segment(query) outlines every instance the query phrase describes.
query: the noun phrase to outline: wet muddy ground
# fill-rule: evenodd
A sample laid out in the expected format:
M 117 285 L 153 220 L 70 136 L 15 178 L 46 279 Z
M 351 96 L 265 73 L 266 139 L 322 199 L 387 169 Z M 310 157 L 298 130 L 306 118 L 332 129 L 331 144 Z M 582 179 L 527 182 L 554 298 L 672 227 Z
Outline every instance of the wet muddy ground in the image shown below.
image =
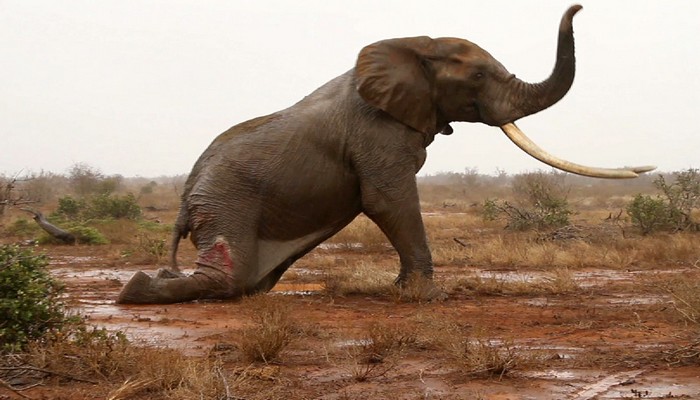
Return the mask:
M 290 384 L 290 398 L 349 399 L 598 399 L 665 398 L 700 399 L 700 367 L 677 364 L 674 352 L 684 347 L 686 338 L 672 309 L 672 298 L 662 293 L 646 293 L 643 282 L 660 275 L 696 277 L 700 274 L 699 268 L 660 268 L 656 270 L 592 270 L 574 271 L 574 278 L 581 289 L 574 294 L 554 295 L 478 295 L 468 291 L 453 291 L 447 301 L 418 304 L 402 302 L 391 296 L 377 295 L 329 296 L 323 289 L 323 271 L 314 268 L 315 258 L 331 254 L 345 258 L 364 258 L 360 249 L 322 248 L 299 261 L 268 296 L 284 296 L 295 319 L 312 332 L 294 341 L 283 353 L 279 362 L 274 364 L 276 381 Z M 136 270 L 155 272 L 156 267 L 133 265 L 118 254 L 118 249 L 76 246 L 47 248 L 53 274 L 67 283 L 68 303 L 95 325 L 125 332 L 131 339 L 145 345 L 175 348 L 194 356 L 209 356 L 218 350 L 234 347 L 241 329 L 250 323 L 249 312 L 242 301 L 204 302 L 170 305 L 115 305 L 114 301 L 120 289 Z M 346 350 L 362 344 L 367 327 L 375 323 L 392 325 L 415 320 L 454 322 L 474 332 L 481 331 L 493 345 L 508 343 L 509 348 L 543 357 L 547 361 L 515 368 L 503 377 L 477 377 L 462 373 L 460 365 L 429 349 L 413 348 L 396 357 L 387 371 L 362 381 L 356 379 L 358 365 Z M 484 280 L 508 282 L 528 282 L 542 279 L 544 272 L 536 270 L 491 270 L 464 265 L 436 266 L 436 282 L 443 282 L 455 275 L 477 276 Z M 192 265 L 194 250 L 186 246 L 180 257 L 183 265 Z M 389 270 L 394 270 L 395 259 L 389 251 L 384 259 Z

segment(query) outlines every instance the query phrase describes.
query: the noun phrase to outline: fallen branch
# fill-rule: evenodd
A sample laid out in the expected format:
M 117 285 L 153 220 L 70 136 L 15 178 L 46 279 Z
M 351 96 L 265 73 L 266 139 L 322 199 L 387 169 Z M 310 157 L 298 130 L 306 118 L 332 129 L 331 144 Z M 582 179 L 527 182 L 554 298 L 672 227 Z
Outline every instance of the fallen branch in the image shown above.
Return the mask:
M 22 210 L 33 214 L 33 218 L 41 228 L 53 237 L 67 244 L 73 244 L 76 242 L 76 238 L 73 234 L 58 227 L 49 222 L 43 215 L 42 213 L 28 208 L 22 208 Z

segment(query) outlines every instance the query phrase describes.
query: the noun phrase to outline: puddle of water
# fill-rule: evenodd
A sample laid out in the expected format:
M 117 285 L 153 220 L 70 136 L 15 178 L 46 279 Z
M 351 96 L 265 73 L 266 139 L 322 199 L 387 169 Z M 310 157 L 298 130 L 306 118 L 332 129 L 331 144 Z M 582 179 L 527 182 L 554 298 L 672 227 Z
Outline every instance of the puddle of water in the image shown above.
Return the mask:
M 312 295 L 317 294 L 324 289 L 324 285 L 319 283 L 293 283 L 279 282 L 272 288 L 271 292 L 282 295 Z
M 524 376 L 531 378 L 544 379 L 561 380 L 565 380 L 569 381 L 582 379 L 586 375 L 580 371 L 566 370 L 557 370 L 551 369 L 544 371 L 528 371 L 523 373 Z
M 292 271 L 297 274 L 302 275 L 309 275 L 316 276 L 321 275 L 324 273 L 322 271 L 307 269 L 309 268 L 295 267 L 289 271 Z
M 453 212 L 443 211 L 445 212 L 438 211 L 435 211 L 431 212 L 423 212 L 420 214 L 424 217 L 446 216 L 452 217 L 457 216 L 466 215 L 469 213 L 463 212 Z
M 50 264 L 55 265 L 81 264 L 98 262 L 99 258 L 98 257 L 90 256 L 52 256 L 50 259 Z
M 612 305 L 649 305 L 667 303 L 671 303 L 671 300 L 669 296 L 653 295 L 642 296 L 620 295 L 614 295 L 615 298 L 607 300 L 606 303 Z
M 49 271 L 56 277 L 64 279 L 68 278 L 73 279 L 100 279 L 111 280 L 128 281 L 135 272 L 130 270 L 124 271 L 116 269 L 94 269 L 78 270 L 71 268 L 53 268 Z
M 326 243 L 319 244 L 318 248 L 326 250 L 348 249 L 349 248 L 354 249 L 358 249 L 363 247 L 363 243 Z
M 480 270 L 476 270 L 475 273 L 480 279 L 494 279 L 498 281 L 513 282 L 519 282 L 528 283 L 544 279 L 548 275 L 542 272 L 530 271 L 526 272 L 512 271 L 498 271 Z
M 346 340 L 338 342 L 334 346 L 342 348 L 347 347 L 351 347 L 368 346 L 374 343 L 371 339 L 349 339 L 351 340 Z
M 559 359 L 572 359 L 576 358 L 578 354 L 583 352 L 584 349 L 577 347 L 564 346 L 548 345 L 527 345 L 523 346 L 517 346 L 517 347 L 526 351 L 545 351 L 549 353 L 555 353 Z

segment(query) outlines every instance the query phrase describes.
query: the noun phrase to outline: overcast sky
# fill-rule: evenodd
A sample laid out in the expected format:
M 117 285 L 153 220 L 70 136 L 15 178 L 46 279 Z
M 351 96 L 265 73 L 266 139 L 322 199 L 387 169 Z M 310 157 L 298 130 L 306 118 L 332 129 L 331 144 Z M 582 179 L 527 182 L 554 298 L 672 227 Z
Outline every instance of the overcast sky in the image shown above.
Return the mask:
M 550 74 L 554 62 L 558 22 L 571 1 L 472 1 L 468 0 L 240 1 L 64 1 L 0 0 L 0 175 L 45 170 L 64 174 L 73 163 L 84 162 L 106 174 L 152 177 L 188 173 L 199 155 L 219 133 L 238 123 L 288 107 L 324 83 L 351 68 L 361 47 L 385 38 L 426 35 L 461 37 L 481 45 L 521 79 L 538 82 Z M 700 112 L 700 1 L 619 1 L 597 0 L 581 2 L 584 8 L 574 19 L 578 73 L 569 94 L 555 106 L 519 121 L 520 127 L 543 148 L 570 161 L 605 167 L 654 164 L 665 172 L 700 166 L 700 129 L 695 118 Z M 467 123 L 455 123 L 453 136 L 438 136 L 428 150 L 428 160 L 420 174 L 476 168 L 482 173 L 550 170 L 515 147 L 497 128 Z

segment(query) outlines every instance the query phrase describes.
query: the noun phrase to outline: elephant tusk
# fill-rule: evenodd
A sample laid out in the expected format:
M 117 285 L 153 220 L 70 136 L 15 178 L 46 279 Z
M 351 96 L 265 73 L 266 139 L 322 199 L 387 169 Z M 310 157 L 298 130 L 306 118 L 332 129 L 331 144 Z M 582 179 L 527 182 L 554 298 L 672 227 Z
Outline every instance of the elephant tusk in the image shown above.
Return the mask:
M 542 149 L 526 136 L 515 124 L 511 122 L 503 125 L 500 127 L 510 140 L 529 155 L 544 163 L 561 170 L 580 175 L 599 178 L 622 179 L 636 178 L 640 174 L 655 170 L 656 166 L 648 166 L 617 168 L 618 169 L 606 168 L 588 167 L 563 160 L 548 153 Z

